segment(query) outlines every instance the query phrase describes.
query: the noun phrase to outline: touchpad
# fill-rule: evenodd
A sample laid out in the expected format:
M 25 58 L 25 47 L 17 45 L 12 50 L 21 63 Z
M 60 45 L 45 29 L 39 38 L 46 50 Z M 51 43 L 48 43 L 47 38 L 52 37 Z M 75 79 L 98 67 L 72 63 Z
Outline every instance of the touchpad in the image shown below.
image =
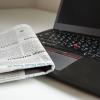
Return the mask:
M 78 60 L 79 59 L 77 59 L 73 57 L 67 56 L 60 54 L 54 52 L 48 51 L 49 54 L 55 64 L 56 68 L 54 69 L 58 70 L 62 70 L 66 67 Z

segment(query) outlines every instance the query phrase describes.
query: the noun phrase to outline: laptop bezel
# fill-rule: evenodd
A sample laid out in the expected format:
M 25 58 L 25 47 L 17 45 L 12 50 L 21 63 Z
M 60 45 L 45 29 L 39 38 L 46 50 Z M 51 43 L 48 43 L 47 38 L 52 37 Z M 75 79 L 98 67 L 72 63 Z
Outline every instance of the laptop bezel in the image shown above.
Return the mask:
M 92 28 L 84 27 L 75 25 L 71 25 L 67 24 L 59 23 L 58 20 L 60 13 L 64 0 L 61 0 L 61 1 L 58 11 L 57 16 L 55 21 L 54 28 L 55 29 L 66 31 L 72 32 L 85 34 L 95 36 L 100 36 L 100 29 Z

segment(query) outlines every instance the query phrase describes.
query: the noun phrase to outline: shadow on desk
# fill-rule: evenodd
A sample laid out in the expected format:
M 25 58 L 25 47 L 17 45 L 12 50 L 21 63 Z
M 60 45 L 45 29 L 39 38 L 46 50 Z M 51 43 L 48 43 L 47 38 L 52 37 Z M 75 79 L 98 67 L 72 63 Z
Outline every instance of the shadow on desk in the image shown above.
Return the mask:
M 37 77 L 36 79 L 46 85 L 52 88 L 54 88 L 59 91 L 63 92 L 65 94 L 70 95 L 76 98 L 82 99 L 86 99 L 91 100 L 98 99 L 96 97 L 86 93 L 80 90 L 78 90 L 72 87 L 59 82 L 50 78 L 43 76 L 41 77 Z
M 19 91 L 21 86 L 22 88 L 22 85 L 24 89 L 27 90 L 28 89 L 29 91 L 31 87 L 32 88 L 33 86 L 33 89 L 31 90 L 34 94 L 34 90 L 33 92 L 34 88 L 34 86 L 38 86 L 40 85 L 39 84 L 42 85 L 43 87 L 43 85 L 47 87 L 48 89 L 48 87 L 52 89 L 52 90 L 56 90 L 56 91 L 61 93 L 67 96 L 67 95 L 74 98 L 78 98 L 76 99 L 75 100 L 79 99 L 80 100 L 84 99 L 82 100 L 86 99 L 84 100 L 100 100 L 94 96 L 87 94 L 82 91 L 76 89 L 72 87 L 59 82 L 47 77 L 43 76 L 40 77 L 32 78 L 25 80 L 16 81 L 7 83 L 0 84 L 0 89 L 3 90 L 3 89 L 6 90 L 12 89 L 12 90 L 16 88 L 18 88 Z M 37 83 L 38 83 L 39 83 L 38 85 Z

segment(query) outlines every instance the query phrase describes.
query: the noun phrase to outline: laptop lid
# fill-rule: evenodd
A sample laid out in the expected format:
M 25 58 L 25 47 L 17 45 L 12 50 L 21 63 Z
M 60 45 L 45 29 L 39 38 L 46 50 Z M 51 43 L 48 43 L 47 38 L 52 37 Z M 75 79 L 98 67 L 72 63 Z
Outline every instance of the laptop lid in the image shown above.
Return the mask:
M 54 29 L 57 29 L 65 31 L 69 31 L 79 33 L 91 35 L 98 36 L 100 36 L 100 0 L 61 0 L 61 2 L 58 13 L 54 27 Z

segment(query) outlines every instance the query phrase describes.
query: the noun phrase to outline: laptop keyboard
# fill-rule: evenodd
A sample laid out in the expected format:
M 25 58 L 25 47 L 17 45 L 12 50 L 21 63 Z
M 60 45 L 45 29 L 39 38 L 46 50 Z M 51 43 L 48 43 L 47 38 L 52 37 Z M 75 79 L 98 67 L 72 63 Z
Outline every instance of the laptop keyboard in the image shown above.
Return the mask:
M 40 40 L 44 46 L 47 46 L 62 50 L 62 51 L 66 52 L 65 51 L 73 52 L 82 56 L 86 56 L 99 58 L 100 60 L 100 38 L 98 37 L 86 35 L 76 33 L 63 31 L 56 30 L 52 29 L 53 30 L 48 30 L 40 33 L 38 34 L 37 35 Z

